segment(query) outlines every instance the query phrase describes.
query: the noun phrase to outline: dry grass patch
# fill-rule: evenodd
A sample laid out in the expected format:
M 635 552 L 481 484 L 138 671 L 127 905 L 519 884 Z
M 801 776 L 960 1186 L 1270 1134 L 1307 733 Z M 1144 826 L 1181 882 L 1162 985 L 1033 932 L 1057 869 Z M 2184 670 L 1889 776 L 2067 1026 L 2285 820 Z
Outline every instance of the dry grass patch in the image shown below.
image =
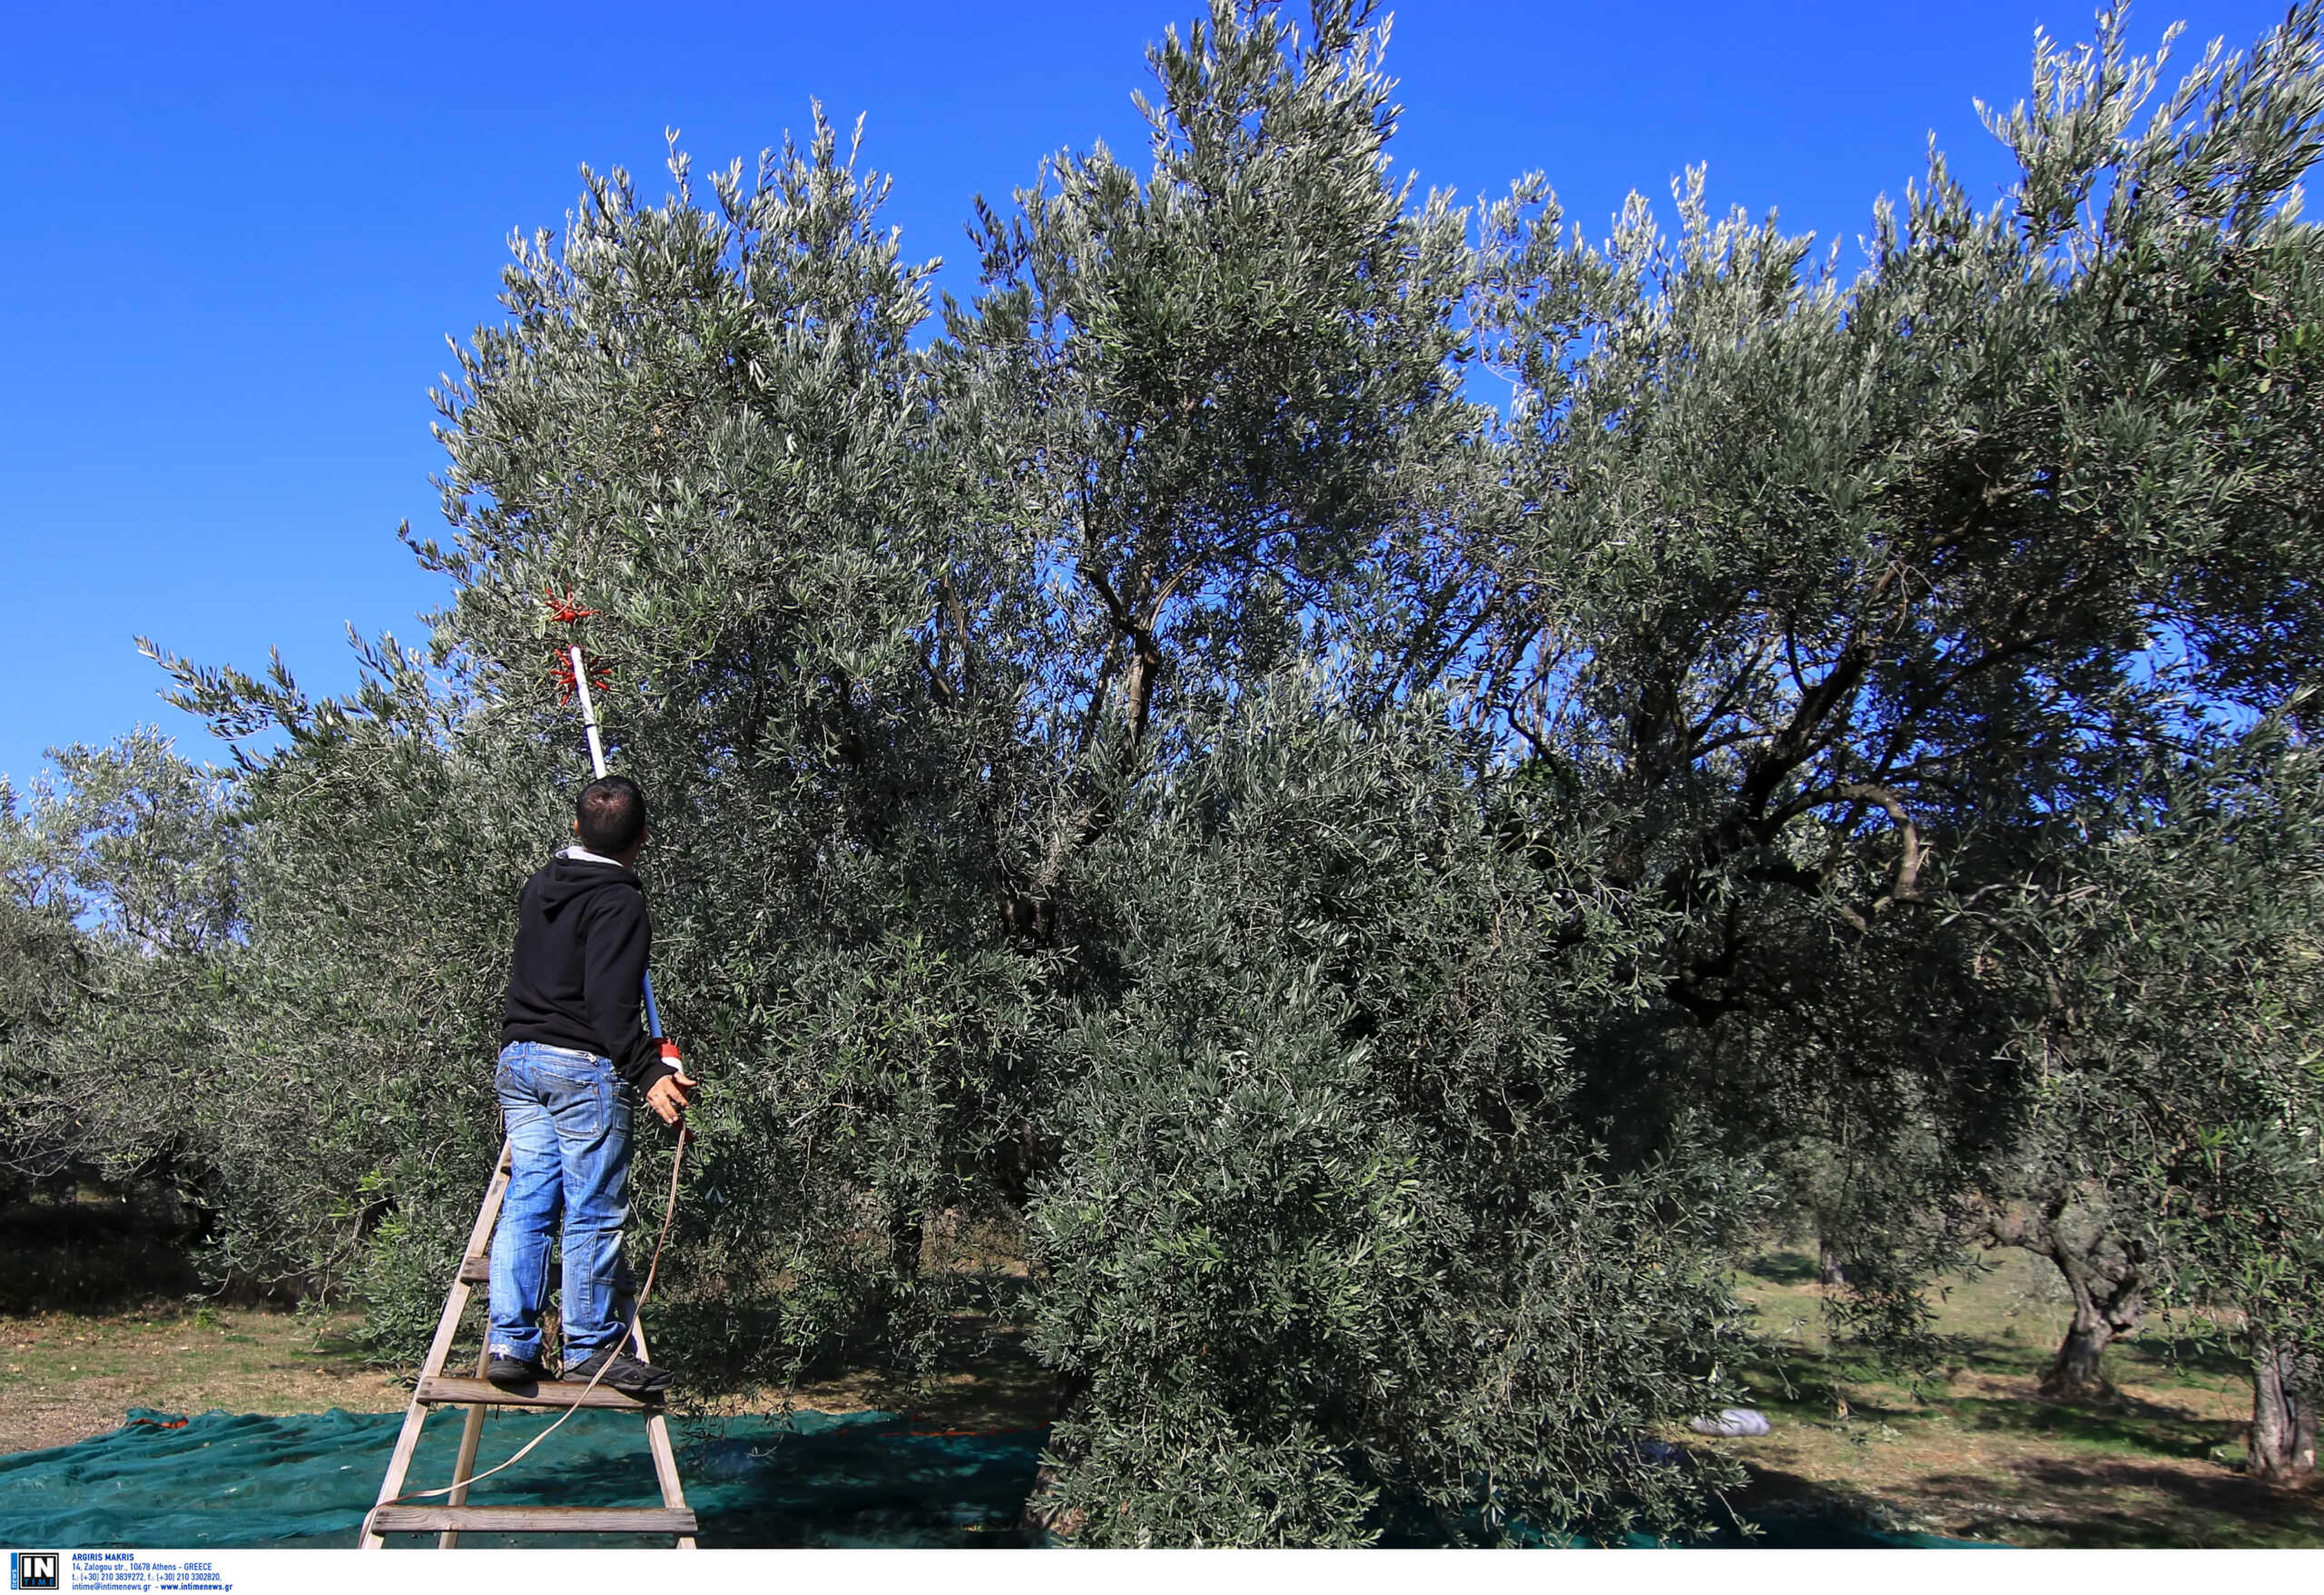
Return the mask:
M 194 1308 L 174 1304 L 98 1314 L 52 1311 L 0 1317 L 0 1450 L 17 1451 L 64 1444 L 114 1430 L 133 1406 L 191 1413 L 214 1409 L 235 1413 L 288 1413 L 340 1408 L 360 1412 L 399 1410 L 408 1400 L 408 1387 L 392 1374 L 369 1367 L 348 1337 L 357 1320 L 353 1314 L 319 1316 L 253 1308 Z

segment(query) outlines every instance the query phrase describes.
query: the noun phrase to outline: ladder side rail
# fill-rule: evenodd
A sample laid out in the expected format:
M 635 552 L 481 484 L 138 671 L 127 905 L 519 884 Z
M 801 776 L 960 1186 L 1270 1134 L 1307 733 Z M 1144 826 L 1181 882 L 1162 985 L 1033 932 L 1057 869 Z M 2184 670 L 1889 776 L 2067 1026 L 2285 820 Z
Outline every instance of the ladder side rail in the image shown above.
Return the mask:
M 418 1398 L 426 1381 L 438 1374 L 448 1358 L 470 1295 L 470 1287 L 458 1277 L 458 1271 L 404 1420 L 361 1548 L 367 1550 L 384 1550 L 385 1539 L 377 1530 L 377 1510 L 400 1494 L 425 1423 L 428 1409 Z M 504 1139 L 494 1174 L 462 1257 L 474 1254 L 491 1236 L 510 1178 L 510 1145 Z
M 461 1507 L 468 1501 L 468 1482 L 473 1477 L 486 1410 L 482 1405 L 471 1405 L 467 1408 L 453 1474 L 455 1487 L 446 1500 L 448 1507 Z M 458 1542 L 459 1530 L 447 1528 L 438 1534 L 438 1549 L 454 1549 Z M 481 1381 L 485 1376 L 490 1357 L 490 1350 L 488 1342 L 479 1352 L 476 1377 Z
M 468 1481 L 473 1476 L 486 1411 L 480 1404 L 467 1407 L 453 1475 L 455 1487 L 447 1499 L 447 1506 L 458 1508 L 466 1504 L 468 1496 Z M 491 1355 L 488 1332 L 477 1357 L 476 1378 L 484 1379 Z M 458 1544 L 459 1530 L 448 1527 L 438 1533 L 438 1549 L 453 1549 Z M 464 1255 L 462 1274 L 465 1277 L 467 1259 L 483 1253 L 487 1240 L 473 1236 Z M 504 1142 L 501 1167 L 513 1178 L 512 1147 Z M 493 1227 L 497 1230 L 497 1210 Z
M 682 1511 L 687 1507 L 668 1433 L 665 1413 L 657 1409 L 646 1415 L 649 1447 L 665 1508 Z M 650 1361 L 641 1318 L 632 1327 L 638 1360 Z M 685 1550 L 698 1549 L 694 1536 L 682 1535 L 676 1538 L 675 1548 Z

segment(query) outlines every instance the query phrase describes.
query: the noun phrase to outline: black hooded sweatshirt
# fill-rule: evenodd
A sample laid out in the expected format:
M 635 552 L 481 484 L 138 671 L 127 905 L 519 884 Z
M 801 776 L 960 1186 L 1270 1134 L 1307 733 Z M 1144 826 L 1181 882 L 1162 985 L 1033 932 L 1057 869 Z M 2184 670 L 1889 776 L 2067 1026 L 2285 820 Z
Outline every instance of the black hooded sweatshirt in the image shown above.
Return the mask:
M 640 881 L 632 871 L 610 861 L 558 854 L 529 880 L 522 894 L 511 977 L 507 989 L 503 1043 L 529 1041 L 606 1056 L 640 1091 L 674 1071 L 642 1023 L 643 981 L 650 953 L 651 930 Z

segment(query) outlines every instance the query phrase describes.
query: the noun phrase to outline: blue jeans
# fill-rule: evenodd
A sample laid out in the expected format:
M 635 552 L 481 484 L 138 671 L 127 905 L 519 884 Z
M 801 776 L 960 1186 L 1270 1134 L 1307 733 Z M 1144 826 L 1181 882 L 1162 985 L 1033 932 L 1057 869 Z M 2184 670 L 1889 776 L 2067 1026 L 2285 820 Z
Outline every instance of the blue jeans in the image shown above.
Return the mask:
M 543 1350 L 539 1320 L 546 1302 L 551 1239 L 562 1216 L 562 1346 L 566 1368 L 625 1338 L 633 1287 L 620 1245 L 627 1216 L 633 1105 L 630 1089 L 606 1058 L 532 1042 L 513 1042 L 500 1052 L 495 1086 L 511 1147 L 512 1172 L 490 1254 L 489 1353 L 537 1362 Z

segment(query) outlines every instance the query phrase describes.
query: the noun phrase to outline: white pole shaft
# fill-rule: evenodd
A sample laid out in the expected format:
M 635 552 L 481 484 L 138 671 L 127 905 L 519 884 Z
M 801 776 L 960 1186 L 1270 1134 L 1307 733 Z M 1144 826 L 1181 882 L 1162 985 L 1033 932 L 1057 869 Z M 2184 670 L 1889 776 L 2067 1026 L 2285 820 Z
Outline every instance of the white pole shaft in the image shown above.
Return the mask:
M 576 643 L 569 648 L 577 696 L 581 707 L 595 776 L 602 780 L 608 772 L 582 651 Z M 664 1035 L 649 970 L 644 977 L 644 997 L 650 1034 L 658 1039 Z
M 576 643 L 569 650 L 578 699 L 582 711 L 595 776 L 602 780 L 608 773 L 582 651 Z

